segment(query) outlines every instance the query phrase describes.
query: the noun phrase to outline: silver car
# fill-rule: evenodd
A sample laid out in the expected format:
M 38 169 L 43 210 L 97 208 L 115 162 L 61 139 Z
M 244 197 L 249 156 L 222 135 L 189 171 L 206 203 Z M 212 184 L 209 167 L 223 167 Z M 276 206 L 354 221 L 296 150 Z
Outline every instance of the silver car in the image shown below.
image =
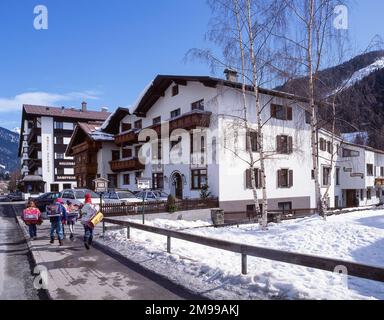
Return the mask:
M 104 201 L 107 205 L 109 203 L 116 204 L 127 204 L 140 202 L 140 198 L 139 200 L 132 192 L 128 191 L 122 191 L 124 190 L 120 191 L 115 191 L 107 192 L 104 196 Z
M 68 201 L 75 205 L 79 205 L 84 204 L 85 199 L 85 195 L 88 193 L 90 194 L 92 199 L 92 203 L 97 204 L 101 203 L 100 202 L 100 195 L 91 190 L 87 189 L 64 189 L 60 194 L 61 199 L 66 203 Z
M 143 191 L 136 194 L 136 197 L 140 200 L 138 201 L 143 201 L 143 197 L 145 202 L 166 202 L 168 198 L 168 194 L 164 192 L 160 191 Z

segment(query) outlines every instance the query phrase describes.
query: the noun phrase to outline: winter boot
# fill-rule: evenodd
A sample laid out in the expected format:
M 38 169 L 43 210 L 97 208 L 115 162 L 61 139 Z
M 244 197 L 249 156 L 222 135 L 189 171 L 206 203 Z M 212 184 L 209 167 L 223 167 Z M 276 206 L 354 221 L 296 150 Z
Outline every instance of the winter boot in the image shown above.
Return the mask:
M 74 238 L 74 236 L 71 232 L 70 236 L 70 240 L 72 240 L 73 242 Z
M 52 237 L 51 236 L 50 244 L 53 244 L 54 242 L 54 238 Z
M 85 240 L 84 245 L 87 250 L 90 250 L 90 247 L 87 241 L 86 242 Z
M 59 246 L 63 246 L 63 241 L 59 239 Z

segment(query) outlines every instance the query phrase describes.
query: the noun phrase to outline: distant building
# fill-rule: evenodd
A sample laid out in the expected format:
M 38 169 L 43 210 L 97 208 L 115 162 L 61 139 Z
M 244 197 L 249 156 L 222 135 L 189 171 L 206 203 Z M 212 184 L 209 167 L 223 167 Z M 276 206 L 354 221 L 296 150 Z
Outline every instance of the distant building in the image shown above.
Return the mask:
M 55 191 L 59 191 L 65 188 L 71 188 L 76 187 L 76 180 L 74 170 L 74 161 L 73 157 L 67 157 L 65 153 L 77 122 L 84 123 L 98 121 L 105 121 L 110 115 L 105 108 L 100 111 L 87 111 L 87 104 L 83 101 L 81 109 L 69 108 L 61 107 L 61 108 L 45 106 L 23 105 L 21 128 L 21 134 L 18 154 L 21 161 L 22 185 L 25 193 L 38 193 Z

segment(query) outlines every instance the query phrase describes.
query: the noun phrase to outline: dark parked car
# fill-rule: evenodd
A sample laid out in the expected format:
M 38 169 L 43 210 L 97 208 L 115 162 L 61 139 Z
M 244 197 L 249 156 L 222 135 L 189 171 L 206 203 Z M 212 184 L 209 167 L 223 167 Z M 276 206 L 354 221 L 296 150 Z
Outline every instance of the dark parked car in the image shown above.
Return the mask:
M 46 210 L 46 206 L 54 203 L 56 199 L 60 197 L 60 193 L 58 192 L 50 192 L 39 196 L 40 197 L 34 198 L 30 198 L 30 200 L 33 200 L 41 212 L 45 212 Z
M 10 193 L 8 196 L 9 201 L 22 201 L 24 200 L 23 196 L 21 192 L 12 192 L 14 193 Z

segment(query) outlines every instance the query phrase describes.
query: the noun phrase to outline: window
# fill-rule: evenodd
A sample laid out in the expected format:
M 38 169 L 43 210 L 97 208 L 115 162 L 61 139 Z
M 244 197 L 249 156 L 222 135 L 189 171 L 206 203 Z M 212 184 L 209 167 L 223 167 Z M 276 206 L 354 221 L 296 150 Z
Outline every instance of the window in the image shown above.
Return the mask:
M 131 158 L 132 156 L 132 149 L 123 149 L 122 152 L 122 157 L 125 158 Z
M 120 151 L 118 150 L 112 150 L 112 161 L 115 161 L 120 160 Z
M 339 202 L 339 196 L 335 196 L 334 200 L 335 202 L 335 208 L 339 208 L 340 207 Z
M 122 123 L 121 126 L 121 131 L 123 132 L 130 131 L 132 128 L 132 124 L 130 123 Z
M 109 188 L 117 188 L 118 186 L 118 182 L 117 180 L 118 178 L 116 174 L 109 174 L 108 177 L 109 182 L 108 185 Z
M 153 173 L 152 176 L 152 189 L 156 190 L 157 189 L 162 189 L 164 188 L 163 179 L 163 173 Z
M 320 139 L 320 150 L 322 151 L 326 151 L 327 145 L 327 143 L 325 139 L 321 138 Z
M 72 185 L 70 184 L 63 184 L 63 189 L 71 189 L 72 187 Z
M 324 187 L 329 186 L 331 181 L 330 182 L 330 178 L 331 168 L 329 167 L 323 167 L 322 169 L 323 175 L 322 184 Z
M 156 125 L 161 123 L 161 116 L 154 118 L 153 121 L 153 125 Z
M 336 182 L 336 185 L 340 185 L 340 168 L 336 168 L 336 173 L 335 171 L 336 175 L 336 180 L 335 178 Z
M 360 198 L 362 202 L 364 199 L 364 189 L 361 189 L 360 192 Z
M 195 110 L 199 110 L 204 111 L 204 99 L 197 101 L 192 103 L 191 106 L 192 111 Z
M 281 169 L 280 171 L 279 169 L 277 173 L 278 177 L 278 187 L 281 188 L 289 188 L 293 186 L 293 171 L 288 169 Z
M 179 107 L 178 109 L 171 111 L 171 114 L 170 115 L 172 119 L 177 117 L 180 116 L 181 112 L 181 110 Z
M 175 96 L 179 94 L 179 87 L 178 85 L 174 85 L 172 88 L 172 96 Z
M 59 192 L 59 185 L 57 184 L 51 184 L 50 186 L 51 192 Z
M 261 188 L 262 184 L 262 178 L 260 169 L 256 168 L 254 168 L 254 173 L 256 188 Z M 248 189 L 252 189 L 252 183 L 251 178 L 252 180 L 251 173 L 251 169 L 247 169 L 245 175 L 246 173 L 246 188 Z
M 24 153 L 28 153 L 28 147 L 24 147 L 23 150 Z
M 207 185 L 207 170 L 192 170 L 192 189 L 194 190 L 198 190 L 202 189 L 202 187 Z
M 359 151 L 357 151 L 349 149 L 343 148 L 342 157 L 358 157 L 360 155 Z
M 135 172 L 135 179 L 136 185 L 138 182 L 138 178 L 139 180 L 142 176 L 142 172 Z
M 286 212 L 290 212 L 292 209 L 292 202 L 279 202 L 278 205 L 278 209 L 284 213 Z
M 64 127 L 64 126 L 63 122 L 54 122 L 54 129 L 63 129 Z
M 293 141 L 292 137 L 284 135 L 278 135 L 276 141 L 276 145 L 277 153 L 282 154 L 291 154 L 293 150 Z
M 181 143 L 182 139 L 182 137 L 178 137 L 178 140 L 174 141 L 170 141 L 170 148 L 171 150 L 176 146 Z M 181 144 L 179 147 L 181 148 Z
M 293 119 L 292 112 L 292 107 L 284 106 L 283 105 L 271 104 L 271 117 L 274 118 L 282 120 L 291 120 Z
M 64 144 L 64 140 L 63 137 L 58 137 L 54 138 L 56 139 L 56 144 Z
M 134 128 L 137 129 L 142 129 L 142 120 L 138 120 L 134 122 Z
M 124 174 L 123 177 L 123 184 L 126 185 L 130 185 L 130 174 Z
M 369 187 L 367 190 L 367 200 L 371 200 L 372 196 L 372 193 L 371 195 L 372 191 Z
M 367 164 L 367 176 L 371 176 L 375 175 L 373 173 L 373 164 Z
M 327 152 L 331 154 L 333 153 L 333 149 L 332 142 L 328 141 L 327 144 Z
M 64 159 L 64 154 L 62 153 L 55 153 L 55 159 Z
M 312 116 L 310 112 L 309 111 L 305 111 L 305 123 L 307 124 L 311 124 L 311 118 Z
M 380 167 L 380 177 L 384 177 L 384 167 Z
M 56 170 L 56 174 L 59 175 L 64 175 L 64 168 L 57 168 Z
M 252 130 L 248 132 L 246 136 L 246 150 L 248 151 L 252 150 L 252 152 L 256 152 L 259 150 L 258 139 L 258 134 L 256 131 L 252 131 Z M 251 145 L 249 145 L 249 139 L 250 137 L 250 141 Z

